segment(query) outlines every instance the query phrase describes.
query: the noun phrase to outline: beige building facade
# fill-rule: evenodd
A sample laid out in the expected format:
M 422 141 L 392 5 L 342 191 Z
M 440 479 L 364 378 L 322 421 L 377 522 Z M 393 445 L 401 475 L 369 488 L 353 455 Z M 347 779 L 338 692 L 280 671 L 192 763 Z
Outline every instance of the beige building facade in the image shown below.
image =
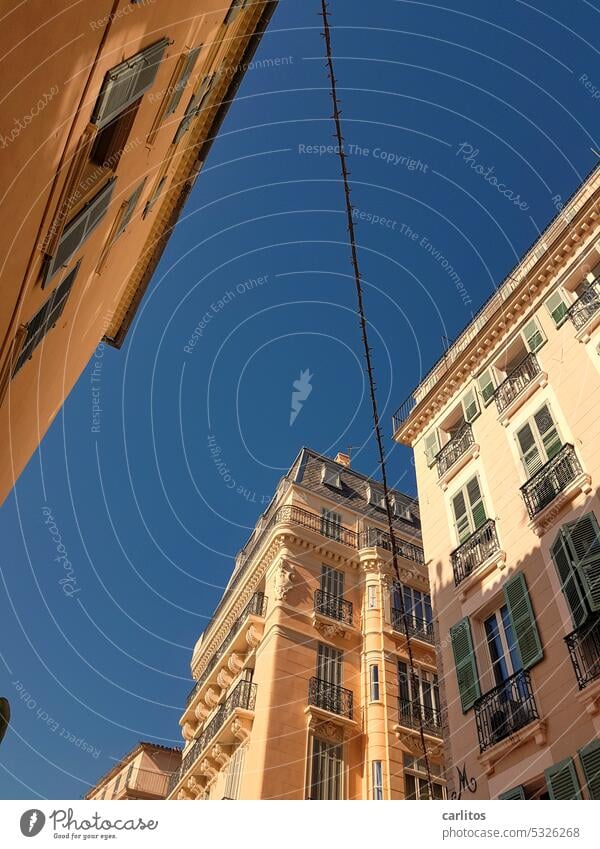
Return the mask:
M 160 800 L 166 797 L 170 776 L 179 768 L 181 761 L 181 749 L 167 747 L 142 740 L 137 746 L 121 759 L 84 797 L 88 800 Z
M 428 798 L 428 785 L 420 733 L 422 723 L 433 782 L 433 796 L 443 798 L 441 726 L 431 607 L 420 539 L 418 506 L 408 497 L 396 491 L 393 497 L 401 585 L 394 581 L 380 485 L 350 468 L 347 454 L 332 460 L 304 448 L 280 484 L 274 497 L 236 561 L 235 569 L 212 619 L 194 649 L 191 665 L 194 683 L 180 721 L 185 742 L 180 769 L 170 778 L 168 798 L 184 800 L 231 799 L 378 799 Z M 417 677 L 410 686 L 406 638 L 401 620 L 402 602 L 407 618 Z
M 395 440 L 414 449 L 424 548 L 440 642 L 439 665 L 445 699 L 449 790 L 466 798 L 600 798 L 600 370 L 600 170 L 596 169 L 394 416 Z
M 138 0 L 83 0 L 77 3 L 31 0 L 3 10 L 0 89 L 4 122 L 0 124 L 0 291 L 0 504 L 4 500 L 101 341 L 120 347 L 158 262 L 276 5 L 272 0 Z

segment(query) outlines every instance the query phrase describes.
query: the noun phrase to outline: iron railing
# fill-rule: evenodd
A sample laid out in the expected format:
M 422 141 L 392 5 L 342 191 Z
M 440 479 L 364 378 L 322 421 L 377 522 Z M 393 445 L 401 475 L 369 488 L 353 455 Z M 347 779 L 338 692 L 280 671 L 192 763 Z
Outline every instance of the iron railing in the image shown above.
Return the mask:
M 309 693 L 308 700 L 309 704 L 329 712 L 351 719 L 353 715 L 353 693 L 349 690 L 321 679 L 314 677 L 309 681 Z
M 256 698 L 256 684 L 249 681 L 240 681 L 223 704 L 219 707 L 183 758 L 180 769 L 170 776 L 167 791 L 167 796 L 171 794 L 174 788 L 208 746 L 227 720 L 236 709 L 254 710 Z
M 465 422 L 454 436 L 441 449 L 435 457 L 439 479 L 456 463 L 459 458 L 465 454 L 470 446 L 474 444 L 474 438 L 471 423 Z
M 579 298 L 572 304 L 567 313 L 576 329 L 579 331 L 600 308 L 600 281 L 595 281 L 586 287 Z
M 427 642 L 433 644 L 435 640 L 434 633 L 433 623 L 423 619 L 414 616 L 409 612 L 404 612 L 399 608 L 392 608 L 391 612 L 392 626 L 395 631 L 405 633 L 404 616 L 406 619 L 409 635 L 416 638 Z
M 195 683 L 187 697 L 186 707 L 192 702 L 199 690 L 208 678 L 235 638 L 239 630 L 249 615 L 253 615 L 264 617 L 266 610 L 268 599 L 262 592 L 257 592 L 252 597 L 240 615 L 232 625 L 228 634 L 215 653 L 213 654 L 208 663 Z
M 453 569 L 455 586 L 457 586 L 463 581 L 480 565 L 493 554 L 499 550 L 499 544 L 494 520 L 489 519 L 476 530 L 459 546 L 452 552 L 450 556 Z
M 413 729 L 418 729 L 422 726 L 425 733 L 428 733 L 438 737 L 442 737 L 442 729 L 441 714 L 439 710 L 431 706 L 427 706 L 419 702 L 399 697 L 398 702 L 399 724 L 405 727 Z
M 374 527 L 370 527 L 362 530 L 359 534 L 359 549 L 374 547 L 380 547 L 391 552 L 391 542 L 389 532 Z M 395 546 L 397 555 L 413 561 L 420 564 L 424 564 L 424 553 L 422 548 L 412 543 L 406 541 L 395 535 Z
M 353 606 L 351 602 L 347 601 L 340 597 L 319 589 L 315 591 L 314 598 L 314 606 L 315 612 L 334 620 L 344 623 L 348 625 L 352 625 L 353 615 Z
M 537 358 L 534 353 L 529 353 L 507 376 L 505 380 L 499 385 L 495 391 L 494 396 L 498 412 L 501 413 L 514 401 L 541 370 Z
M 585 623 L 564 638 L 567 645 L 577 680 L 579 689 L 583 689 L 590 683 L 600 677 L 600 617 L 595 617 L 592 622 Z
M 560 449 L 556 455 L 539 469 L 521 488 L 521 492 L 530 517 L 533 518 L 547 506 L 583 471 L 573 445 L 566 443 Z
M 504 682 L 482 696 L 475 702 L 474 709 L 480 748 L 482 753 L 502 740 L 507 738 L 539 717 L 533 693 L 529 671 L 521 670 L 510 677 Z

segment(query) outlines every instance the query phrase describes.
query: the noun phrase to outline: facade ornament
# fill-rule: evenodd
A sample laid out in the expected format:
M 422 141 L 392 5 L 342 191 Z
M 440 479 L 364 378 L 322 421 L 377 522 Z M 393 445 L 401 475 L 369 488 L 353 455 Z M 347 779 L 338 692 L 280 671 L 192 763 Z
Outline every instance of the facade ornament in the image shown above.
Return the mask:
M 177 798 L 177 799 L 181 801 L 186 800 L 191 800 L 193 797 L 183 788 L 182 788 L 178 791 Z
M 222 668 L 219 672 L 216 679 L 217 683 L 223 690 L 227 690 L 231 683 L 233 679 L 233 677 L 226 668 Z
M 344 742 L 345 733 L 343 726 L 337 724 L 331 721 L 316 721 L 314 724 L 314 731 L 318 736 L 335 743 L 340 743 Z
M 216 776 L 218 771 L 208 758 L 204 758 L 199 765 L 199 770 L 201 774 L 207 777 L 208 781 L 212 780 Z
M 211 757 L 219 767 L 220 769 L 224 767 L 228 762 L 230 758 L 230 755 L 226 748 L 219 744 L 215 744 L 211 750 Z
M 209 714 L 209 710 L 205 703 L 199 701 L 194 711 L 194 715 L 199 722 L 203 722 L 208 715 Z
M 235 738 L 242 742 L 246 741 L 250 737 L 251 723 L 248 719 L 236 717 L 231 724 L 231 731 Z
M 205 694 L 204 699 L 207 705 L 211 708 L 215 707 L 219 703 L 220 697 L 220 693 L 217 693 L 213 687 L 209 687 Z
M 249 647 L 252 649 L 256 648 L 259 645 L 261 637 L 262 636 L 253 624 L 248 627 L 246 634 L 246 641 Z
M 227 665 L 229 669 L 233 674 L 233 675 L 237 675 L 243 668 L 244 664 L 244 659 L 238 654 L 234 652 L 230 655 L 228 660 Z
M 185 740 L 189 742 L 193 739 L 197 730 L 197 725 L 190 722 L 186 722 L 183 726 L 182 731 L 182 735 Z
M 274 591 L 275 599 L 279 601 L 284 601 L 292 587 L 296 577 L 295 567 L 287 561 L 282 560 L 276 570 L 274 580 Z
M 197 799 L 204 793 L 204 789 L 195 776 L 193 776 L 188 779 L 187 784 L 187 790 L 188 794 L 187 798 L 192 798 Z
M 345 636 L 345 630 L 341 623 L 335 622 L 325 622 L 321 620 L 315 620 L 315 626 L 325 639 L 330 639 Z

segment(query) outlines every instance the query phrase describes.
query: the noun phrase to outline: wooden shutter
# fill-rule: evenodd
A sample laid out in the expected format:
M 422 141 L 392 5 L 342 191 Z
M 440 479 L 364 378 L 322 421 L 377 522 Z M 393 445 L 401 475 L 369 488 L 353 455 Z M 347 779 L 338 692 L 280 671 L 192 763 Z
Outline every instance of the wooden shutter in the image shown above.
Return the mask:
M 505 583 L 504 594 L 511 622 L 521 657 L 523 668 L 528 669 L 541 660 L 543 656 L 543 651 L 524 575 L 520 571 Z
M 527 423 L 518 430 L 516 436 L 522 460 L 525 470 L 529 477 L 533 476 L 542 466 L 544 462 L 534 436 L 531 424 Z
M 525 794 L 523 786 L 519 785 L 499 795 L 499 800 L 520 800 L 525 799 Z
M 462 402 L 464 417 L 467 422 L 471 422 L 476 419 L 480 412 L 476 389 L 473 387 L 464 395 Z
M 578 521 L 567 526 L 565 537 L 571 553 L 575 567 L 580 577 L 591 612 L 600 611 L 600 529 L 594 513 L 588 513 L 581 517 Z
M 459 543 L 461 543 L 471 535 L 471 522 L 464 491 L 462 489 L 452 500 L 453 509 L 455 520 L 456 531 Z
M 552 415 L 547 405 L 544 405 L 534 416 L 534 420 L 543 445 L 546 456 L 548 460 L 557 454 L 562 446 L 562 442 Z
M 486 520 L 486 516 L 485 507 L 478 478 L 474 477 L 466 485 L 467 494 L 471 511 L 473 525 L 475 529 L 479 528 Z
M 523 334 L 527 347 L 530 352 L 535 352 L 543 345 L 545 338 L 536 319 L 532 319 L 523 327 Z
M 225 785 L 224 796 L 229 799 L 234 800 L 238 799 L 245 757 L 246 748 L 238 747 L 230 759 L 228 766 Z
M 470 624 L 467 616 L 458 623 L 450 628 L 450 634 L 452 645 L 459 691 L 463 713 L 472 707 L 481 694 L 473 645 Z
M 181 71 L 175 84 L 165 114 L 167 116 L 175 112 L 181 100 L 185 88 L 189 80 L 199 54 L 202 48 L 202 44 L 188 52 L 187 56 L 183 57 Z
M 546 301 L 546 306 L 556 326 L 560 326 L 564 321 L 567 315 L 568 307 L 564 300 L 560 291 L 555 291 Z
M 427 434 L 424 441 L 425 450 L 428 466 L 430 467 L 434 464 L 436 456 L 440 448 L 439 439 L 439 435 L 437 429 L 435 429 Z
M 551 548 L 551 555 L 561 583 L 561 588 L 571 612 L 574 626 L 578 627 L 584 623 L 588 616 L 588 612 L 577 571 L 572 561 L 570 550 L 567 543 L 568 533 L 567 529 L 561 529 Z
M 558 800 L 581 799 L 581 794 L 574 762 L 570 757 L 558 763 L 545 770 L 545 776 L 550 798 Z
M 585 775 L 587 792 L 590 799 L 600 800 L 600 740 L 596 740 L 579 750 L 579 757 Z
M 485 405 L 487 405 L 492 399 L 495 392 L 495 388 L 491 372 L 488 368 L 483 374 L 479 376 L 478 381 L 479 388 Z

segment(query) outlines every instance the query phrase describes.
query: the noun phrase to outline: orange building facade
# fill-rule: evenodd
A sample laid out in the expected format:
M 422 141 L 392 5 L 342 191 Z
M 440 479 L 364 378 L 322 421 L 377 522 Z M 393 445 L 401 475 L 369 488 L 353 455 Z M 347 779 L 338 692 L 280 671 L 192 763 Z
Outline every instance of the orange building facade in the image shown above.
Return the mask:
M 465 798 L 546 799 L 600 799 L 600 415 L 600 170 L 596 169 L 396 414 L 394 420 L 395 440 L 414 449 L 424 547 L 440 644 L 438 659 L 445 705 L 449 789 Z
M 131 751 L 84 796 L 89 800 L 158 800 L 165 799 L 170 776 L 179 768 L 181 761 L 181 749 L 166 747 L 146 741 L 142 741 Z
M 350 468 L 347 454 L 332 460 L 304 448 L 279 486 L 274 497 L 236 561 L 235 569 L 212 619 L 194 649 L 191 666 L 195 681 L 180 721 L 185 742 L 180 769 L 170 778 L 168 799 L 384 799 L 429 798 L 420 730 L 423 726 L 435 797 L 443 798 L 441 724 L 431 608 L 420 540 L 418 506 L 399 491 L 393 494 L 395 532 L 402 585 L 393 578 L 381 486 Z M 410 687 L 406 638 L 401 613 L 404 602 L 418 683 Z
M 105 0 L 52 4 L 32 0 L 7 12 L 3 20 L 2 87 L 4 126 L 0 126 L 0 230 L 1 238 L 0 371 L 0 503 L 4 500 L 101 340 L 120 346 L 152 274 L 276 3 L 268 0 L 172 0 L 167 4 L 154 0 Z

